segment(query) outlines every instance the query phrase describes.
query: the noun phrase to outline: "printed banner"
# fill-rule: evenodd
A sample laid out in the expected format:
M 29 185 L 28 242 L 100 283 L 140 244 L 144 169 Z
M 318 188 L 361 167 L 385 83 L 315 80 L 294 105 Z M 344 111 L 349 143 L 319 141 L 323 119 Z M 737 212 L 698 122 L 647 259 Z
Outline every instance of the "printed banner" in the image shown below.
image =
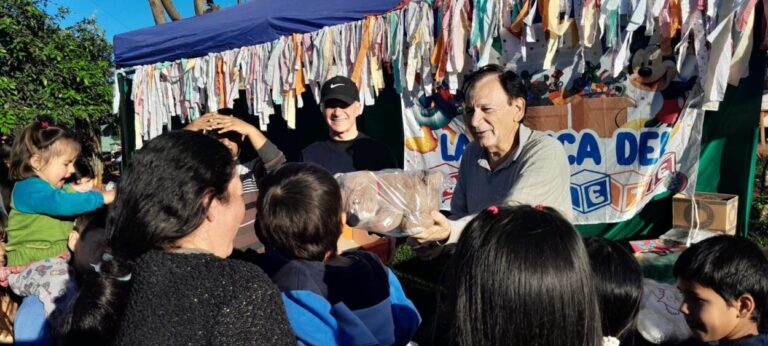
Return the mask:
M 523 43 L 514 36 L 506 37 L 494 60 L 519 73 L 526 83 L 529 91 L 525 124 L 529 127 L 546 133 L 559 141 L 564 146 L 571 169 L 571 200 L 577 224 L 607 223 L 628 220 L 656 195 L 669 191 L 691 193 L 695 187 L 703 115 L 695 56 L 685 51 L 679 56 L 673 54 L 675 42 L 646 35 L 642 26 L 612 48 L 603 50 L 598 41 L 589 49 L 579 45 L 566 32 L 550 69 L 542 70 L 548 46 L 544 41 L 527 43 L 525 60 L 517 47 Z M 432 95 L 403 92 L 403 116 L 405 135 L 405 169 L 437 169 L 445 172 L 456 182 L 461 155 L 468 139 L 463 130 L 461 95 L 451 95 L 444 87 L 438 87 Z M 452 191 L 450 187 L 443 195 L 443 207 L 449 210 Z M 544 38 L 541 26 L 537 25 L 535 37 Z M 630 65 L 624 69 L 620 59 L 627 59 Z

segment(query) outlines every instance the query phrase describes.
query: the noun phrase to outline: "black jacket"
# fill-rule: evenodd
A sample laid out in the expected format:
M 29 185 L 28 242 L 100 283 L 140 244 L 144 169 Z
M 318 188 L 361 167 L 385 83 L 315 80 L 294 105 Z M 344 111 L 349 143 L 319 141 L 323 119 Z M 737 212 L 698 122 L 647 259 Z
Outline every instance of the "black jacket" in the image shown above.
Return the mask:
M 120 345 L 295 345 L 296 341 L 287 318 L 278 290 L 257 266 L 237 260 L 226 260 L 207 253 L 170 253 L 152 250 L 136 261 L 132 275 L 130 292 L 124 316 L 115 341 Z

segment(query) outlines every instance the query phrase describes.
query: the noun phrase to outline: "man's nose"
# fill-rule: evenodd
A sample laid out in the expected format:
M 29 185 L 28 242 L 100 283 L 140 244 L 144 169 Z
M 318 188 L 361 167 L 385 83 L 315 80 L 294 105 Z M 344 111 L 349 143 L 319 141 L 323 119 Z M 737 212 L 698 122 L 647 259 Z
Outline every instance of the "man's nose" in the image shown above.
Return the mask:
M 477 110 L 476 110 L 469 116 L 470 118 L 470 125 L 473 127 L 477 127 L 482 123 L 483 117 L 481 112 Z

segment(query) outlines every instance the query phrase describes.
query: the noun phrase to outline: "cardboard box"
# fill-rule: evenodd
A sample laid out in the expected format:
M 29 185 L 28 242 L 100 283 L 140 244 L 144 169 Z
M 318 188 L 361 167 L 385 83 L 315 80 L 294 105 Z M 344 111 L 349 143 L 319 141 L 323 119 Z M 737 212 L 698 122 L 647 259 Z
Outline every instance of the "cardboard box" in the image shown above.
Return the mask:
M 721 232 L 730 235 L 735 235 L 737 220 L 738 196 L 728 194 L 696 192 L 695 198 L 698 209 L 699 229 Z M 695 219 L 692 219 L 692 204 L 690 198 L 682 194 L 678 194 L 673 197 L 673 227 L 678 228 L 690 228 Z
M 614 132 L 627 122 L 628 108 L 635 107 L 634 101 L 627 96 L 614 97 L 583 98 L 579 96 L 574 96 L 568 99 L 568 103 L 564 105 L 532 106 L 527 109 L 525 119 L 525 125 L 535 130 L 544 131 L 550 130 L 556 132 L 570 128 L 568 123 L 576 133 L 586 129 L 594 130 L 600 138 L 611 138 Z

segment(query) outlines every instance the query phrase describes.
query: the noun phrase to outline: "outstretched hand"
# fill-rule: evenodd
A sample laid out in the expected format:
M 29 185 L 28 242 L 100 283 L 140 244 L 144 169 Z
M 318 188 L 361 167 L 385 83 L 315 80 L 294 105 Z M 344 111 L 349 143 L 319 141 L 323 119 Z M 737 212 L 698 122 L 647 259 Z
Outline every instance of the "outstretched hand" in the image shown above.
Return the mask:
M 412 238 L 419 243 L 423 244 L 433 242 L 444 241 L 448 239 L 451 233 L 451 226 L 449 220 L 444 215 L 437 211 L 432 211 L 431 215 L 435 224 L 423 232 L 413 236 Z

